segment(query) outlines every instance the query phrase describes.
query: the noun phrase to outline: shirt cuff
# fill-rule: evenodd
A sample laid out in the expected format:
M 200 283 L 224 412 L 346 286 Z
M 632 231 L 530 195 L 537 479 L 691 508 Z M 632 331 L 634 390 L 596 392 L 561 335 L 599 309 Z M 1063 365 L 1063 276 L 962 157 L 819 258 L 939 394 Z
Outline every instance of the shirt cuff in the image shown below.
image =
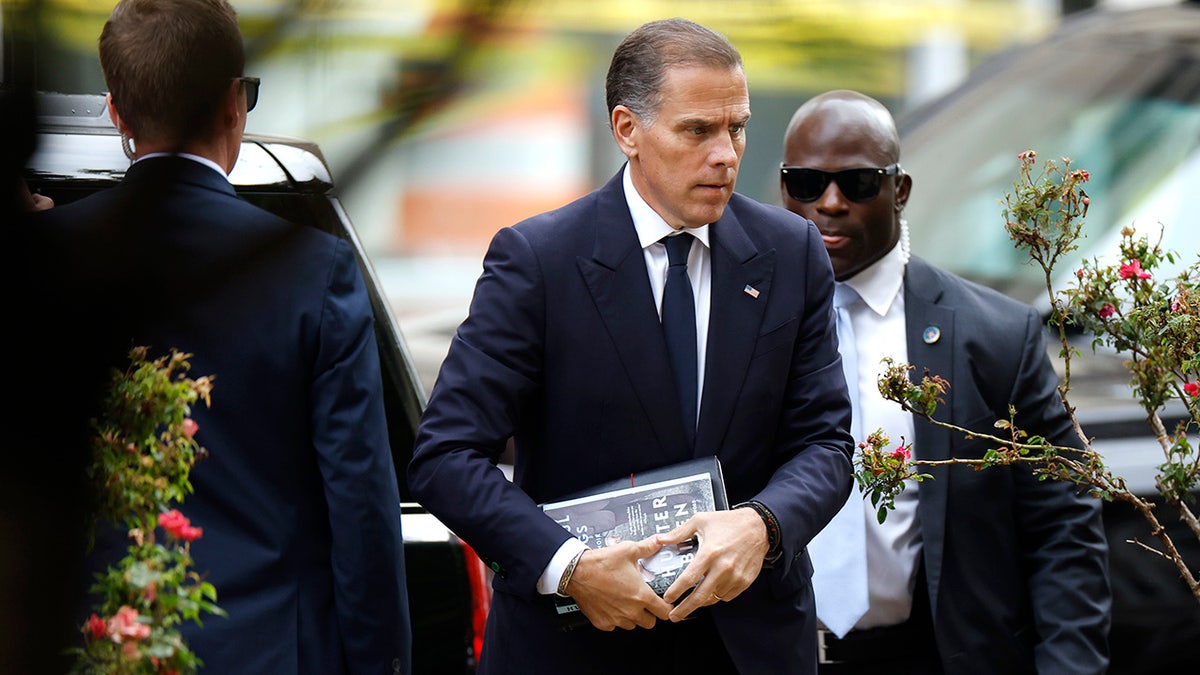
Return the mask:
M 542 574 L 537 583 L 537 590 L 540 595 L 552 595 L 557 592 L 558 586 L 566 567 L 576 554 L 588 549 L 588 546 L 578 539 L 573 537 L 566 540 L 552 557 Z

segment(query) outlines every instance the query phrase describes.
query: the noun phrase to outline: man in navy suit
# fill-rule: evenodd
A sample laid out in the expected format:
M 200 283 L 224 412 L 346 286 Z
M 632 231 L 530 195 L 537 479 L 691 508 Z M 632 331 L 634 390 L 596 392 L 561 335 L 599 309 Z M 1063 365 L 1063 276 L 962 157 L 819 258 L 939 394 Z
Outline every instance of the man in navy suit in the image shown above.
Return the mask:
M 606 82 L 612 134 L 629 161 L 606 185 L 570 204 L 499 231 L 491 243 L 467 318 L 454 338 L 419 429 L 409 482 L 419 501 L 467 540 L 496 573 L 480 668 L 481 673 L 814 673 L 816 637 L 806 544 L 843 502 L 850 486 L 849 410 L 831 315 L 832 273 L 815 227 L 797 216 L 733 193 L 751 108 L 740 55 L 726 39 L 692 22 L 675 19 L 648 23 L 627 36 L 615 52 Z M 599 482 L 712 454 L 722 463 L 732 510 L 698 515 L 668 535 L 589 551 L 536 506 Z M 637 559 L 693 536 L 700 538 L 697 556 L 661 599 L 638 572 Z M 572 596 L 592 625 L 565 633 L 556 627 L 551 595 Z M 695 324 L 686 340 L 670 339 L 662 314 L 683 311 Z M 685 302 L 665 301 L 673 296 L 670 267 L 686 267 Z M 513 482 L 496 465 L 511 437 L 516 448 Z M 674 236 L 685 238 L 679 254 L 667 252 Z
M 195 570 L 215 586 L 227 618 L 203 616 L 203 628 L 186 621 L 183 635 L 211 673 L 391 673 L 409 670 L 409 632 L 398 489 L 389 447 L 372 310 L 352 246 L 323 232 L 286 222 L 239 199 L 226 176 L 237 160 L 247 115 L 257 97 L 257 79 L 243 77 L 243 48 L 234 10 L 225 0 L 123 0 L 114 10 L 100 37 L 100 59 L 109 88 L 109 112 L 120 132 L 131 139 L 135 159 L 120 186 L 51 210 L 30 228 L 37 242 L 30 250 L 64 276 L 61 299 L 83 349 L 93 350 L 103 367 L 123 367 L 129 346 L 145 344 L 157 355 L 174 348 L 191 353 L 192 375 L 215 375 L 211 407 L 195 406 L 196 438 L 209 452 L 191 471 L 195 491 L 180 508 L 205 535 L 191 546 Z
M 1107 666 L 1111 599 L 1107 576 L 1107 549 L 1098 502 L 1070 483 L 1037 479 L 1028 468 L 932 468 L 933 479 L 908 486 L 884 524 L 877 523 L 870 505 L 852 494 L 845 512 L 865 525 L 864 605 L 840 626 L 856 577 L 825 555 L 827 535 L 844 547 L 850 526 L 841 527 L 842 513 L 812 544 L 824 660 L 821 673 L 1104 673 Z M 787 208 L 814 221 L 824 239 L 841 294 L 854 298 L 847 308 L 849 327 L 838 326 L 845 362 L 857 362 L 857 372 L 849 375 L 859 438 L 881 427 L 894 442 L 911 441 L 913 455 L 922 459 L 980 458 L 990 445 L 917 420 L 880 396 L 876 384 L 882 356 L 913 364 L 915 377 L 927 372 L 947 378 L 951 387 L 936 417 L 968 429 L 988 430 L 1015 405 L 1018 427 L 1060 445 L 1080 445 L 1056 391 L 1058 380 L 1047 356 L 1044 325 L 1034 309 L 909 256 L 903 213 L 913 182 L 900 168 L 899 138 L 891 115 L 882 104 L 858 92 L 834 91 L 812 98 L 797 110 L 785 134 L 781 194 Z

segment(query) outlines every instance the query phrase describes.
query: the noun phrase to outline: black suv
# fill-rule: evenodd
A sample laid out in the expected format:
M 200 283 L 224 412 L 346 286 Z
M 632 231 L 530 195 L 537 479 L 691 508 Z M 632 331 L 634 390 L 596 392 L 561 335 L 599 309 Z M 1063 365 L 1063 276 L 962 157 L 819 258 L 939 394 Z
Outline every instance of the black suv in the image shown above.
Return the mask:
M 329 168 L 316 144 L 297 139 L 248 134 L 243 141 L 238 160 L 229 178 L 241 197 L 290 221 L 324 230 L 352 244 L 368 289 L 374 313 L 391 447 L 400 490 L 406 567 L 413 636 L 413 671 L 417 673 L 474 673 L 491 596 L 489 573 L 472 550 L 435 518 L 412 500 L 407 487 L 406 473 L 425 396 L 396 321 L 371 264 L 336 193 Z M 130 163 L 122 151 L 119 135 L 109 120 L 103 95 L 43 94 L 39 98 L 37 150 L 27 163 L 25 177 L 30 190 L 50 197 L 59 206 L 119 183 Z

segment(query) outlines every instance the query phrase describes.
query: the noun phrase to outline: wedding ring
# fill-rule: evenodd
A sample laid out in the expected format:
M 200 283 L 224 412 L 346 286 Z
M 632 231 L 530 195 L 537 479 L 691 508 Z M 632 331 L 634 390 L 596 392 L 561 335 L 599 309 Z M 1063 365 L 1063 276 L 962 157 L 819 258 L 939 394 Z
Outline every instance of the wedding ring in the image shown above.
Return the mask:
M 717 601 L 723 601 L 723 599 L 718 595 L 714 593 L 713 596 L 713 598 Z

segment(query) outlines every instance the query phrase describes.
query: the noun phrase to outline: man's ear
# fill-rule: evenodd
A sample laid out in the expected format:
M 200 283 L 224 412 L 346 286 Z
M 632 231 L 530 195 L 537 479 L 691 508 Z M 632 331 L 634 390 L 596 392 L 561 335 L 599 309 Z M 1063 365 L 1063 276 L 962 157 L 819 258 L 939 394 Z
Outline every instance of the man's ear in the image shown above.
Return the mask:
M 637 154 L 637 146 L 641 128 L 640 122 L 635 114 L 627 107 L 623 105 L 614 106 L 610 120 L 615 140 L 623 153 L 632 160 Z
M 114 125 L 123 136 L 132 136 L 128 128 L 121 119 L 119 114 L 113 102 L 112 93 L 106 94 L 106 105 L 110 119 Z
M 903 173 L 898 177 L 894 205 L 896 213 L 901 213 L 905 208 L 910 195 L 912 184 L 912 178 L 908 173 Z
M 230 82 L 222 101 L 220 123 L 221 131 L 238 130 L 241 119 L 245 114 L 241 104 L 243 83 L 239 80 L 235 79 Z

